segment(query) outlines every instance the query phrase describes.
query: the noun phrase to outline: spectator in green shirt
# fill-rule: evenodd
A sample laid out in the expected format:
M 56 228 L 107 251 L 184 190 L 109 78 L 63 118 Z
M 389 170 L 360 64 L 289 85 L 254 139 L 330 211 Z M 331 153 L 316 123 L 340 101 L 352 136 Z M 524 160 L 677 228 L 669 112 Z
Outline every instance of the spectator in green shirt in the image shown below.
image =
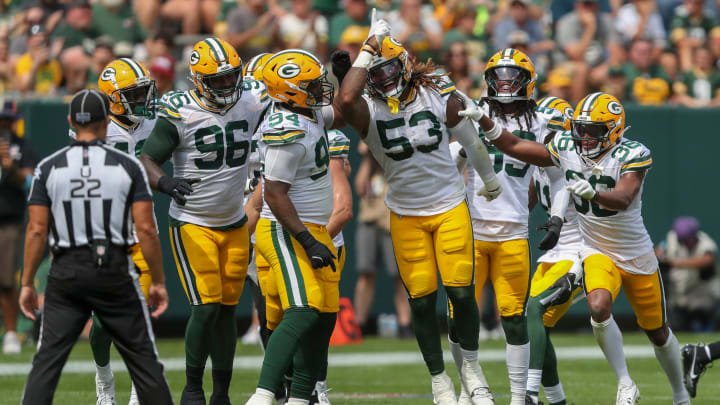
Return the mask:
M 370 27 L 369 10 L 366 0 L 347 0 L 344 12 L 338 13 L 330 20 L 329 39 L 330 46 L 333 48 L 337 47 L 345 30 L 350 26 Z
M 64 20 L 60 22 L 58 26 L 52 34 L 53 42 L 53 50 L 56 55 L 66 49 L 77 46 L 81 46 L 89 51 L 92 47 L 92 40 L 99 35 L 92 26 L 93 15 L 91 6 L 87 0 L 77 0 L 70 4 L 66 12 Z
M 716 19 L 704 12 L 704 6 L 705 0 L 684 0 L 683 4 L 677 8 L 670 25 L 670 38 L 677 51 L 679 57 L 680 69 L 683 71 L 692 69 L 692 57 L 694 49 L 704 46 L 708 38 L 717 37 L 720 33 L 720 28 Z
M 627 82 L 625 99 L 645 105 L 657 105 L 665 103 L 670 98 L 670 80 L 663 68 L 652 57 L 653 44 L 649 41 L 644 39 L 638 39 L 631 42 L 628 54 L 628 61 L 623 65 L 622 70 Z
M 695 50 L 694 57 L 694 65 L 691 70 L 683 72 L 679 75 L 678 79 L 673 85 L 673 91 L 675 95 L 675 101 L 682 105 L 689 107 L 698 107 L 715 106 L 720 105 L 720 73 L 714 67 L 713 58 L 710 52 L 707 48 L 701 47 Z
M 140 43 L 144 41 L 147 35 L 145 30 L 140 24 L 135 16 L 131 7 L 123 0 L 101 0 L 92 7 L 92 28 L 101 35 L 105 35 L 113 39 L 116 43 L 121 42 L 127 42 L 133 44 Z

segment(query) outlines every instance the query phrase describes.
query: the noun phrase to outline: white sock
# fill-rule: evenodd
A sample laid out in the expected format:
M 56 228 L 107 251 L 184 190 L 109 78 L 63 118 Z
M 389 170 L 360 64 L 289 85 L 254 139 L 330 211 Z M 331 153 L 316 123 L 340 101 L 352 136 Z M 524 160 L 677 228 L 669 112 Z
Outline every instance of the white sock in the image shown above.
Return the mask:
M 291 398 L 285 403 L 288 405 L 309 405 L 309 400 L 305 400 L 296 398 Z
M 462 359 L 468 362 L 473 363 L 478 361 L 478 350 L 466 350 L 461 348 Z
M 547 401 L 550 403 L 548 404 L 558 403 L 566 399 L 561 383 L 559 383 L 552 387 L 543 387 Z
M 598 323 L 591 318 L 591 324 L 593 328 L 593 333 L 601 349 L 616 375 L 620 384 L 627 385 L 632 385 L 632 380 L 629 375 L 623 349 L 623 340 L 621 332 L 612 315 L 608 319 L 602 322 Z
M 108 382 L 113 380 L 113 375 L 110 364 L 109 362 L 106 366 L 100 366 L 96 363 L 96 372 L 98 377 L 101 381 Z
M 522 345 L 512 345 L 508 343 L 506 346 L 506 361 L 510 383 L 511 401 L 511 405 L 524 405 L 530 357 L 530 342 Z
M 275 394 L 272 392 L 266 389 L 261 388 L 257 387 L 255 392 L 253 396 L 258 397 L 256 398 L 268 400 L 271 404 L 275 402 Z
M 457 369 L 459 376 L 461 373 L 463 361 L 463 355 L 462 350 L 459 343 L 455 342 L 448 336 L 449 345 L 451 353 Z
M 527 383 L 526 388 L 528 393 L 535 393 L 536 396 L 540 389 L 542 374 L 542 370 L 534 369 L 529 369 L 528 372 Z
M 683 370 L 681 364 L 680 350 L 678 340 L 669 329 L 669 335 L 666 343 L 662 346 L 654 346 L 655 356 L 664 370 L 670 383 L 673 393 L 673 401 L 676 403 L 685 400 L 690 400 L 683 384 Z

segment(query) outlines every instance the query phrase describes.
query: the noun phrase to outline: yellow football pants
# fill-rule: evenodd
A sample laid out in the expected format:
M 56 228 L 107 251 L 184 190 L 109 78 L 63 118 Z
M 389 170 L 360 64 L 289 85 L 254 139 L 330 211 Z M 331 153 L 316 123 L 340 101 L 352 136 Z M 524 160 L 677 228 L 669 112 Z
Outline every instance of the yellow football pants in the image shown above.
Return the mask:
M 148 299 L 149 288 L 152 282 L 152 279 L 149 267 L 143 256 L 139 243 L 138 243 L 130 247 L 130 256 L 138 271 L 139 275 L 138 281 L 147 303 Z
M 266 315 L 269 329 L 275 329 L 281 320 L 285 310 L 291 307 L 310 307 L 326 314 L 339 311 L 339 282 L 342 268 L 337 265 L 334 272 L 330 266 L 314 270 L 303 248 L 278 222 L 262 218 L 258 222 L 255 233 L 257 253 L 256 262 L 260 286 L 266 301 Z M 309 223 L 304 223 L 313 237 L 332 251 L 336 251 L 325 226 Z
M 539 264 L 532 278 L 531 282 L 530 297 L 536 297 L 540 295 L 571 269 L 573 262 L 569 260 L 564 260 L 556 263 L 539 263 Z M 571 306 L 575 296 L 582 291 L 582 287 L 576 287 L 573 291 L 569 299 L 564 303 L 547 308 L 543 316 L 543 322 L 546 327 L 554 327 L 557 323 L 567 312 Z
M 419 298 L 435 292 L 437 288 L 437 273 L 439 269 L 443 285 L 453 287 L 470 286 L 473 281 L 473 238 L 472 227 L 467 204 L 464 202 L 447 212 L 430 216 L 401 216 L 391 211 L 391 236 L 400 276 L 411 298 Z
M 229 230 L 218 230 L 191 224 L 185 224 L 179 227 L 170 227 L 171 243 L 181 281 L 189 300 L 192 305 L 197 305 L 213 303 L 220 303 L 224 305 L 237 305 L 242 292 L 249 263 L 249 238 L 247 224 L 241 227 Z
M 268 283 L 276 283 L 275 278 L 268 262 L 255 246 L 255 259 L 258 275 L 258 280 L 263 296 L 265 300 L 267 325 L 268 329 L 273 330 L 277 327 L 283 317 L 283 310 L 280 298 L 277 294 L 272 296 L 266 294 L 265 291 L 274 291 L 275 287 Z M 337 257 L 338 263 L 337 272 L 343 272 L 346 257 L 346 250 L 344 245 L 337 248 Z M 328 291 L 328 293 L 334 293 L 334 291 Z
M 518 239 L 501 242 L 474 241 L 475 259 L 475 272 L 476 278 L 475 291 L 476 299 L 479 299 L 483 286 L 489 276 L 494 288 L 498 307 L 501 316 L 505 317 L 521 315 L 525 313 L 529 287 L 530 271 L 529 247 L 527 239 Z
M 654 330 L 664 326 L 666 319 L 666 312 L 664 290 L 659 271 L 649 275 L 635 274 L 628 273 L 617 267 L 609 257 L 601 254 L 595 254 L 586 258 L 584 262 L 585 280 L 585 289 L 588 294 L 597 289 L 604 289 L 610 292 L 614 301 L 622 286 L 635 313 L 638 325 L 645 330 Z

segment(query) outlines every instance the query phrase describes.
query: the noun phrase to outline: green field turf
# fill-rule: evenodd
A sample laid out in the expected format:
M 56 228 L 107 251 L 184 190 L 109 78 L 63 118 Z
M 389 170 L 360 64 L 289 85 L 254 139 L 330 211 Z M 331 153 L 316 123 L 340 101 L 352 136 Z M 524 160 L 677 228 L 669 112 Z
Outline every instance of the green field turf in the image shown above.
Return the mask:
M 420 364 L 376 366 L 333 366 L 329 372 L 330 397 L 334 405 L 349 404 L 432 404 L 429 377 L 424 366 Z M 616 380 L 604 359 L 579 360 L 563 359 L 559 361 L 561 377 L 568 399 L 577 405 L 614 404 Z M 656 360 L 647 354 L 628 358 L 630 372 L 640 388 L 643 405 L 672 404 L 670 389 L 665 376 Z M 55 404 L 70 405 L 95 404 L 94 374 L 64 373 L 55 396 Z M 352 354 L 388 354 L 403 352 L 416 352 L 416 342 L 382 339 L 367 339 L 363 345 L 331 348 L 331 355 Z M 496 404 L 504 405 L 509 403 L 509 387 L 504 361 L 500 359 L 483 362 L 485 373 L 496 398 Z M 230 394 L 234 404 L 243 405 L 253 390 L 259 374 L 259 369 L 236 369 Z M 694 404 L 720 404 L 720 370 L 710 369 L 701 381 Z M 18 405 L 25 380 L 25 375 L 1 375 L 0 380 L 0 405 Z M 553 340 L 557 348 L 595 346 L 592 334 L 578 335 L 558 334 Z M 159 354 L 169 362 L 184 358 L 184 350 L 182 340 L 163 340 L 158 343 Z M 0 369 L 12 369 L 13 364 L 27 364 L 31 359 L 33 348 L 25 345 L 23 354 L 18 356 L 0 356 Z M 118 404 L 127 404 L 130 386 L 128 373 L 116 372 L 116 381 Z M 168 371 L 166 374 L 177 402 L 184 383 L 184 371 Z M 87 342 L 80 342 L 74 350 L 69 360 L 81 361 L 91 360 L 91 353 Z M 720 339 L 720 335 L 682 335 L 677 336 L 682 344 Z M 625 335 L 625 345 L 646 346 L 651 350 L 644 335 L 635 333 Z M 238 345 L 236 356 L 261 356 L 259 347 Z M 504 349 L 504 342 L 481 342 L 481 350 Z M 450 374 L 459 388 L 457 376 L 451 363 L 446 363 Z M 206 378 L 206 390 L 211 390 L 211 380 Z M 113 360 L 120 359 L 113 348 Z

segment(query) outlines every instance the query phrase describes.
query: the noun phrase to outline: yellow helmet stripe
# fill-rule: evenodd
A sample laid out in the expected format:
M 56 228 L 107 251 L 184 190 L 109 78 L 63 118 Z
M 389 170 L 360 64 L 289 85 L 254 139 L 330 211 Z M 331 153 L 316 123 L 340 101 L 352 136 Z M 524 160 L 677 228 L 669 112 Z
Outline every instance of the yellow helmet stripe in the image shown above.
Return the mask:
M 142 68 L 133 60 L 129 58 L 122 58 L 121 60 L 126 64 L 128 65 L 135 75 L 135 79 L 140 78 L 144 76 L 144 74 Z
M 228 58 L 226 53 L 224 49 L 217 39 L 212 37 L 204 40 L 204 42 L 208 44 L 211 50 L 215 56 L 215 61 L 226 61 Z

